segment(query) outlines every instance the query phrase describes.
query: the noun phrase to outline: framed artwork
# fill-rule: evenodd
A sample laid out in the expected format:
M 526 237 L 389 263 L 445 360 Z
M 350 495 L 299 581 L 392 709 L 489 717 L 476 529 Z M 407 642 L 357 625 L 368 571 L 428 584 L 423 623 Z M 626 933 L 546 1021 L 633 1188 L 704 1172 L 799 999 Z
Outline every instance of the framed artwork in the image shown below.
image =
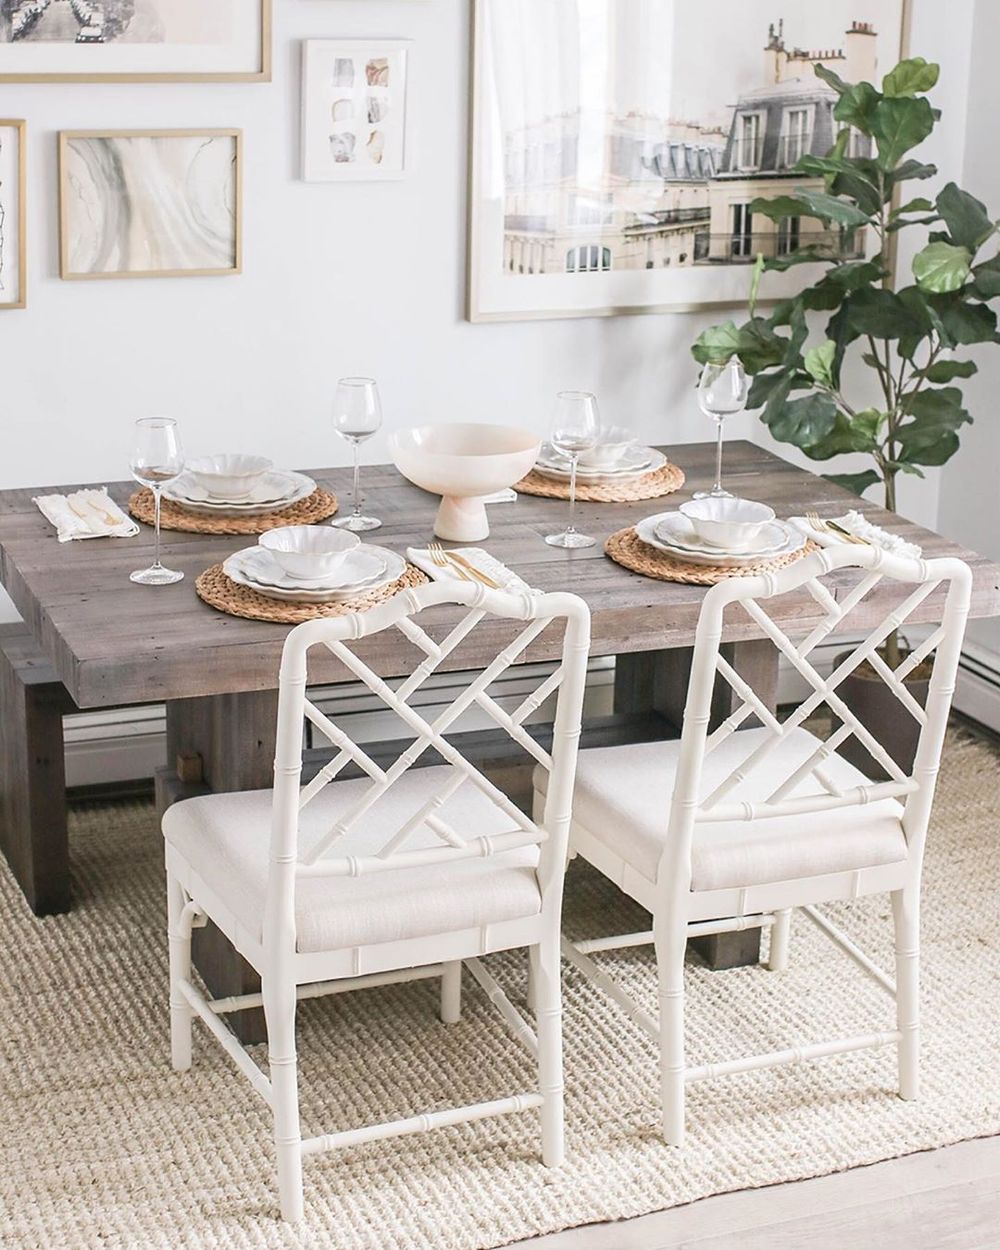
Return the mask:
M 125 278 L 236 274 L 241 271 L 242 131 L 214 128 L 210 130 L 100 131 L 61 132 L 59 137 L 60 175 L 60 274 L 65 279 Z
M 507 0 L 474 0 L 474 26 L 469 245 L 468 318 L 477 321 L 687 310 L 746 303 L 750 265 L 757 254 L 776 255 L 812 244 L 844 258 L 863 254 L 868 242 L 861 231 L 823 230 L 811 219 L 770 220 L 749 212 L 750 201 L 816 182 L 791 171 L 802 154 L 825 153 L 835 140 L 834 93 L 813 71 L 819 60 L 849 81 L 876 80 L 897 62 L 906 42 L 910 0 L 784 0 L 777 10 L 771 0 Z M 818 266 L 803 265 L 768 277 L 768 297 L 782 298 L 815 279 Z
M 26 123 L 22 120 L 0 120 L 0 309 L 23 309 L 26 305 Z
M 307 181 L 380 180 L 402 178 L 407 158 L 407 119 L 406 96 L 409 42 L 396 40 L 308 40 L 303 43 L 302 78 L 302 178 Z
M 233 81 L 271 81 L 271 0 L 0 0 L 0 82 Z

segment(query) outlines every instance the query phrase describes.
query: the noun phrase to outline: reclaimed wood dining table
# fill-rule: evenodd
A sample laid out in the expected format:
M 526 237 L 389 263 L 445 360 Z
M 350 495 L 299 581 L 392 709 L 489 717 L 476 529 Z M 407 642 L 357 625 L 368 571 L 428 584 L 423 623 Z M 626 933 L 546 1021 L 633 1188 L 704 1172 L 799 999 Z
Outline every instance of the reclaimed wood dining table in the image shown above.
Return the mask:
M 192 793 L 263 788 L 271 784 L 275 740 L 277 668 L 287 626 L 242 619 L 215 611 L 195 595 L 196 576 L 254 539 L 163 531 L 163 561 L 185 573 L 184 581 L 165 587 L 136 586 L 127 575 L 151 560 L 153 535 L 146 526 L 137 538 L 60 543 L 31 497 L 76 488 L 64 486 L 0 491 L 0 577 L 38 647 L 77 709 L 165 703 L 167 752 L 156 786 L 160 807 Z M 688 476 L 685 487 L 667 500 L 577 505 L 579 529 L 599 539 L 594 547 L 569 551 L 546 545 L 543 537 L 565 525 L 567 503 L 522 494 L 516 502 L 490 505 L 489 551 L 541 591 L 572 590 L 588 601 L 592 615 L 592 655 L 615 657 L 614 714 L 587 723 L 583 745 L 674 737 L 681 722 L 696 622 L 705 591 L 698 586 L 653 580 L 630 572 L 603 555 L 606 537 L 646 515 L 675 506 L 711 481 L 714 445 L 691 443 L 668 451 Z M 782 518 L 814 509 L 822 515 L 840 515 L 858 501 L 838 487 L 754 444 L 739 441 L 726 446 L 726 484 L 735 494 L 768 502 Z M 390 464 L 364 469 L 366 508 L 384 521 L 381 529 L 367 538 L 398 551 L 430 540 L 438 499 L 407 483 Z M 923 547 L 925 554 L 959 556 L 974 569 L 972 616 L 1000 616 L 1000 565 L 865 501 L 865 516 Z M 773 708 L 777 697 L 778 655 L 751 620 L 729 621 L 723 649 L 730 662 Z M 221 935 L 209 929 L 196 931 L 196 961 L 214 996 L 255 992 L 254 974 Z M 383 678 L 403 676 L 412 662 L 394 630 L 362 641 L 358 653 Z M 715 967 L 758 959 L 759 929 L 702 939 L 702 953 Z M 803 592 L 775 604 L 774 618 L 788 633 L 803 634 L 819 621 L 820 608 Z M 888 588 L 867 598 L 853 619 L 859 630 L 882 620 L 892 593 Z M 484 622 L 476 632 L 483 656 L 495 654 L 512 628 L 508 622 Z M 307 471 L 346 503 L 351 472 L 333 468 Z M 317 685 L 352 679 L 331 654 L 324 656 L 310 675 Z M 522 662 L 554 661 L 559 643 L 543 634 L 526 650 Z M 245 1041 L 261 1037 L 260 1012 L 245 1012 L 233 1019 Z M 489 766 L 503 765 L 499 742 L 482 734 L 477 759 Z M 717 721 L 732 709 L 733 692 L 720 684 L 712 711 Z M 39 855 L 66 838 L 65 830 L 36 830 Z M 454 623 L 455 613 L 440 607 L 425 627 L 434 635 Z M 941 604 L 936 594 L 922 603 L 913 621 L 934 621 Z M 124 506 L 134 486 L 122 481 L 109 486 L 112 496 Z M 452 667 L 475 667 L 478 656 L 464 649 L 450 660 Z M 831 579 L 837 594 L 857 576 L 845 570 Z M 44 752 L 45 744 L 28 742 L 28 754 Z M 399 744 L 380 747 L 391 757 Z M 65 855 L 58 871 L 69 872 Z

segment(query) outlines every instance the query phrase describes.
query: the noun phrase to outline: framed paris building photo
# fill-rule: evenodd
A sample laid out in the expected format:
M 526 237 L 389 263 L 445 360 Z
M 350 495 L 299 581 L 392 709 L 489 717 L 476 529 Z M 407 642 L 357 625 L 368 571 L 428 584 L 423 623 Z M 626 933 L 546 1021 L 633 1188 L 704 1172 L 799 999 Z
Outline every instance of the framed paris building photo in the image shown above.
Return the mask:
M 824 230 L 820 222 L 794 217 L 775 222 L 749 210 L 754 198 L 780 196 L 794 187 L 821 184 L 793 171 L 802 154 L 825 154 L 836 138 L 835 93 L 813 71 L 819 61 L 848 81 L 876 81 L 897 62 L 906 42 L 907 0 L 704 0 L 475 0 L 468 315 L 476 321 L 682 310 L 745 303 L 752 260 L 810 246 L 847 258 L 865 253 L 864 231 Z M 815 279 L 815 266 L 805 265 L 769 277 L 769 294 L 779 299 Z M 858 133 L 851 145 L 870 142 Z

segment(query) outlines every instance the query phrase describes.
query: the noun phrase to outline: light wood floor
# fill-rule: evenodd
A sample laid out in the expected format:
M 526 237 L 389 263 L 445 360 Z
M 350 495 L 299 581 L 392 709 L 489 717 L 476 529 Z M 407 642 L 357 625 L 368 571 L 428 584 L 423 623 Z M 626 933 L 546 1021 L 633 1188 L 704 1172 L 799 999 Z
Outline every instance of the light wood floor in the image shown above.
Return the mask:
M 1000 1139 L 993 1136 L 821 1178 L 719 1196 L 628 1221 L 584 1227 L 515 1244 L 507 1250 L 734 1250 L 829 1250 L 1000 1250 Z

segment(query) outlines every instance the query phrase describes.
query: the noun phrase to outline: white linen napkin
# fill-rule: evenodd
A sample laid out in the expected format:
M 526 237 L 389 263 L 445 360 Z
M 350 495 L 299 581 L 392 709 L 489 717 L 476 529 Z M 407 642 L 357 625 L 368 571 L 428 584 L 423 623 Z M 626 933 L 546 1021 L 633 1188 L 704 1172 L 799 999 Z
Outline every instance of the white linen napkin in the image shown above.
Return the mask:
M 476 547 L 460 547 L 449 549 L 461 556 L 481 572 L 496 582 L 503 590 L 522 591 L 531 589 L 527 583 L 507 566 L 483 549 Z M 450 562 L 447 568 L 433 564 L 428 548 L 408 548 L 406 553 L 409 560 L 435 581 L 463 580 L 457 566 Z
M 830 518 L 848 532 L 887 552 L 904 557 L 919 558 L 922 553 L 922 548 L 870 522 L 858 510 L 851 510 L 842 517 Z M 829 532 L 815 530 L 805 517 L 792 517 L 788 520 L 815 542 L 823 547 L 845 544 L 847 540 Z
M 84 489 L 68 495 L 55 494 L 33 497 L 33 501 L 44 515 L 57 530 L 58 541 L 63 542 L 78 539 L 102 537 L 129 537 L 139 533 L 139 526 L 108 496 L 107 487 L 99 489 Z

